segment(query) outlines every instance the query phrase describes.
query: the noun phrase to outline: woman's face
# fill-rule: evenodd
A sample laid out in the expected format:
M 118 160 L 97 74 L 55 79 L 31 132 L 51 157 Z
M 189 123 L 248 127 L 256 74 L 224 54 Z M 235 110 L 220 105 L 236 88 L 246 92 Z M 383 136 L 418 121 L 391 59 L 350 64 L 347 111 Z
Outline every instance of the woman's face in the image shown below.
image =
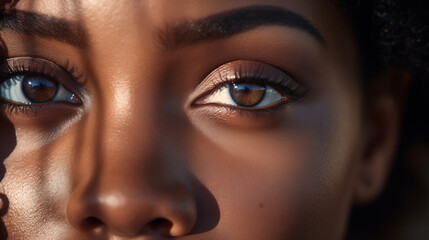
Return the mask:
M 181 239 L 342 239 L 349 209 L 353 202 L 364 136 L 361 111 L 360 72 L 357 62 L 356 48 L 347 18 L 336 1 L 196 0 L 157 0 L 135 1 L 86 0 L 39 1 L 20 0 L 2 19 L 2 53 L 0 93 L 3 102 L 1 112 L 0 158 L 3 162 L 1 180 L 3 234 L 11 239 L 162 239 L 171 237 Z

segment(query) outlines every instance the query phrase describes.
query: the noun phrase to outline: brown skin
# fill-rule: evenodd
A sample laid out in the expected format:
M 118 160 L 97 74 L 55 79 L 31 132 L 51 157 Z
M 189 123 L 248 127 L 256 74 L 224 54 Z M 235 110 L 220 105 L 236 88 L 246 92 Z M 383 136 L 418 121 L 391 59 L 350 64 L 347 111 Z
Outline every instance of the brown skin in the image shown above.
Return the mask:
M 4 230 L 10 239 L 208 239 L 342 239 L 351 205 L 375 198 L 382 188 L 397 143 L 403 97 L 397 88 L 374 88 L 372 94 L 363 94 L 361 70 L 358 66 L 356 44 L 347 18 L 335 1 L 185 0 L 117 1 L 102 0 L 62 1 L 33 1 L 21 0 L 14 8 L 48 15 L 78 23 L 85 27 L 90 42 L 85 50 L 54 39 L 27 35 L 3 29 L 1 35 L 8 49 L 7 57 L 35 57 L 48 60 L 64 67 L 69 63 L 82 78 L 68 88 L 80 94 L 83 105 L 52 104 L 34 114 L 30 111 L 15 113 L 1 111 L 0 160 L 4 160 L 5 175 L 1 180 Z M 216 80 L 203 80 L 219 66 L 237 60 L 247 60 L 276 67 L 292 76 L 310 90 L 303 98 L 256 115 L 216 104 L 192 105 Z M 327 42 L 323 45 L 306 32 L 282 26 L 264 26 L 223 39 L 192 44 L 173 50 L 160 49 L 156 33 L 165 26 L 182 20 L 203 18 L 224 11 L 257 4 L 278 6 L 304 16 L 317 27 Z M 377 80 L 383 84 L 408 77 L 394 69 L 384 72 Z

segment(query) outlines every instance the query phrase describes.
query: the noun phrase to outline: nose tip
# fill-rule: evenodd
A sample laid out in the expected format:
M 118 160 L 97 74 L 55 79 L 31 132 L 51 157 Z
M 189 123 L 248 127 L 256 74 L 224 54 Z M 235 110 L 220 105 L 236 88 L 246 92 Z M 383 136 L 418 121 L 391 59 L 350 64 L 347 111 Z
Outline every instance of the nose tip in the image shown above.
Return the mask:
M 178 187 L 172 191 L 162 192 L 141 195 L 135 194 L 124 194 L 128 191 L 122 191 L 102 192 L 97 194 L 80 192 L 75 191 L 68 202 L 67 209 L 67 216 L 70 224 L 80 232 L 93 236 L 110 235 L 133 237 L 151 235 L 166 237 L 177 237 L 185 235 L 190 232 L 194 225 L 196 220 L 196 204 L 187 189 Z

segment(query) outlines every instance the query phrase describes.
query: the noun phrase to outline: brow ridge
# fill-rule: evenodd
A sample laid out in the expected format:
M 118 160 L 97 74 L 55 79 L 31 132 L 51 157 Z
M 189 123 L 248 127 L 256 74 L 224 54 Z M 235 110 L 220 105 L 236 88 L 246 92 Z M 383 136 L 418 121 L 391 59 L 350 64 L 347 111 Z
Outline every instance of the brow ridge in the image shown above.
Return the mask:
M 283 26 L 301 30 L 306 32 L 323 44 L 327 44 L 324 38 L 314 25 L 311 24 L 309 20 L 298 14 L 283 8 L 272 6 L 258 6 L 250 6 L 231 10 L 213 15 L 202 19 L 182 21 L 172 25 L 168 25 L 158 33 L 158 40 L 165 49 L 172 50 L 201 41 L 214 40 L 224 38 L 228 38 L 232 36 L 261 26 L 272 25 Z
M 0 14 L 0 30 L 7 29 L 30 36 L 40 36 L 45 38 L 57 40 L 61 42 L 65 42 L 77 47 L 84 48 L 88 46 L 88 38 L 85 29 L 81 25 L 68 21 L 54 17 L 42 14 L 19 10 L 8 10 L 10 11 L 5 11 Z

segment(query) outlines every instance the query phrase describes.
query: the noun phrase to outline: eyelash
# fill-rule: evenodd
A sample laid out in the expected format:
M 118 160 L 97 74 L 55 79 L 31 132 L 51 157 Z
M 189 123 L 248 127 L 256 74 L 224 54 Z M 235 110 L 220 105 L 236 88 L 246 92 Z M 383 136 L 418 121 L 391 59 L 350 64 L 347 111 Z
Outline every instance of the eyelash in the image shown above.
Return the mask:
M 27 114 L 31 112 L 36 116 L 39 111 L 44 109 L 47 107 L 43 105 L 17 105 L 9 103 L 2 101 L 1 103 L 3 110 L 9 113 L 9 115 L 16 114 Z
M 60 74 L 56 74 L 54 70 L 49 68 L 45 66 L 41 66 L 39 62 L 36 63 L 32 62 L 30 58 L 12 58 L 8 59 L 2 59 L 0 62 L 7 65 L 0 70 L 0 84 L 8 79 L 21 74 L 37 76 L 41 76 L 58 83 L 62 85 L 64 81 L 61 78 Z M 4 112 L 8 112 L 9 115 L 16 114 L 26 114 L 33 113 L 36 117 L 38 112 L 46 108 L 48 106 L 45 104 L 33 104 L 29 105 L 19 104 L 14 104 L 1 99 L 0 100 L 0 105 Z M 66 59 L 66 62 L 64 66 L 61 66 L 52 62 L 49 63 L 54 64 L 67 74 L 73 79 L 78 82 L 82 81 L 83 75 L 77 73 L 76 69 L 70 63 L 69 59 Z M 11 64 L 5 63 L 3 62 L 9 60 L 11 61 Z M 57 104 L 55 103 L 51 103 L 50 105 Z M 49 62 L 45 60 L 37 59 L 44 61 Z M 36 58 L 33 60 L 36 61 Z
M 25 66 L 24 64 L 9 66 L 11 65 L 7 65 L 7 72 L 5 73 L 0 73 L 1 74 L 1 78 L 8 78 L 21 74 L 26 74 L 42 76 L 46 77 L 56 82 L 62 83 L 61 82 L 60 76 L 56 75 L 53 70 L 51 71 L 47 70 L 44 66 L 41 70 L 36 68 L 35 64 L 30 63 Z M 65 64 L 63 68 L 63 66 L 56 65 L 59 67 L 63 70 L 67 72 L 72 78 L 79 82 L 83 78 L 83 74 L 78 74 L 76 73 L 76 69 L 72 66 L 69 60 L 67 59 Z M 0 80 L 1 83 L 3 81 L 1 80 Z
M 258 120 L 262 119 L 267 116 L 283 109 L 285 105 L 287 105 L 291 103 L 287 101 L 285 101 L 280 102 L 280 103 L 268 108 L 255 109 L 251 109 L 232 106 L 224 105 L 220 106 L 227 110 L 229 114 L 231 114 L 237 117 L 250 118 L 248 117 Z
M 271 80 L 268 78 L 247 78 L 237 77 L 237 79 L 236 80 L 228 79 L 221 80 L 218 86 L 209 92 L 213 92 L 227 85 L 236 84 L 241 84 L 243 83 L 260 85 L 264 86 L 265 85 L 270 86 L 277 90 L 288 97 L 290 101 L 296 101 L 302 98 L 305 93 L 301 93 L 294 91 L 286 86 L 288 84 L 288 80 L 284 79 L 283 81 L 279 82 L 275 82 Z

